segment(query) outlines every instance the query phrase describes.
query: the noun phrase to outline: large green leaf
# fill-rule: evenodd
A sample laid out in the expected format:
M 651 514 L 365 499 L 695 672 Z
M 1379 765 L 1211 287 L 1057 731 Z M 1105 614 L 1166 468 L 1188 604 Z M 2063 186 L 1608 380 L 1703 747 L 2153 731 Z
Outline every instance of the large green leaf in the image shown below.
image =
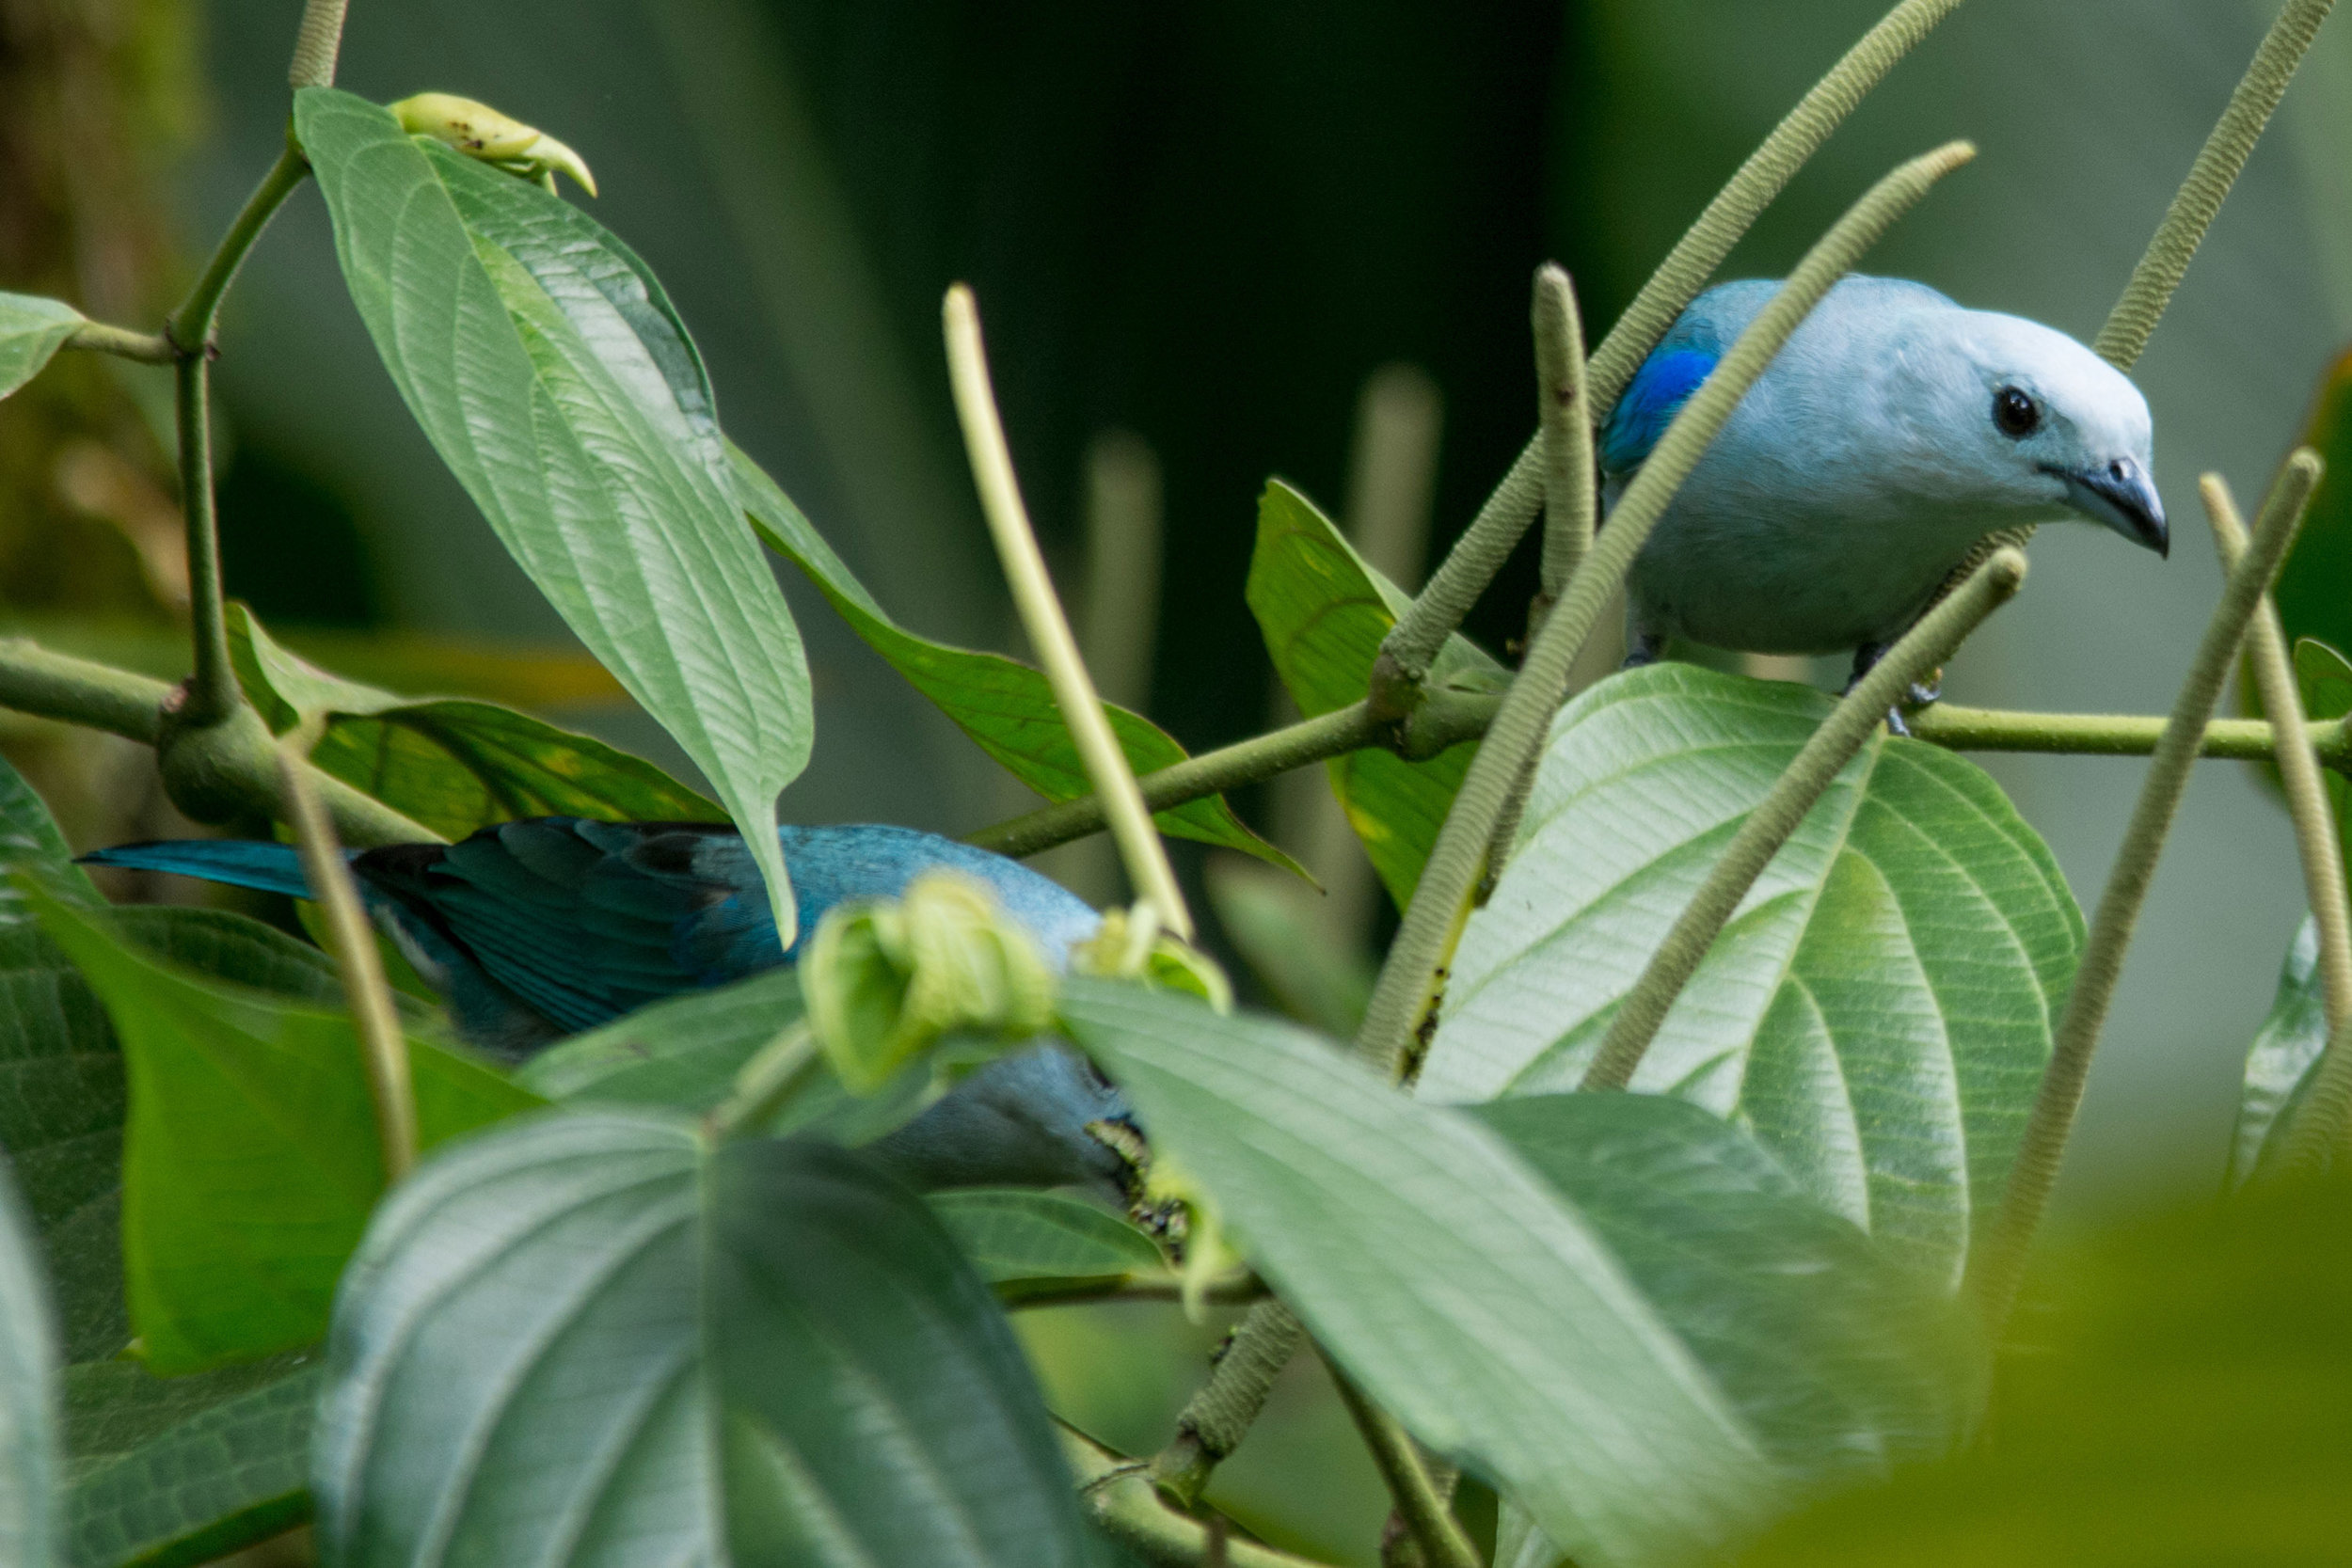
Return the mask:
M 1111 1283 L 1138 1273 L 1165 1272 L 1168 1263 L 1156 1243 L 1134 1226 L 1086 1201 L 1050 1192 L 1018 1188 L 969 1188 L 931 1194 L 928 1199 L 933 1213 L 979 1274 L 1007 1300 L 1049 1295 L 1071 1284 Z
M 737 1073 L 751 1055 L 803 1015 L 796 968 L 778 968 L 726 986 L 674 996 L 559 1042 L 532 1058 L 516 1072 L 517 1081 L 548 1100 L 648 1105 L 698 1114 L 715 1108 L 732 1093 Z
M 5 398 L 39 373 L 61 346 L 86 320 L 80 312 L 59 301 L 44 297 L 0 292 L 0 398 Z
M 279 1361 L 167 1380 L 120 1355 L 130 1338 L 119 1225 L 124 1085 L 120 1055 L 103 1007 L 65 955 L 36 928 L 23 901 L 11 894 L 0 902 L 0 1144 L 22 1177 L 56 1288 L 64 1349 L 66 1559 L 77 1568 L 206 1560 L 284 1528 L 306 1512 L 305 1467 L 312 1383 L 298 1365 Z M 112 913 L 117 932 L 149 951 L 206 972 L 326 1005 L 341 999 L 334 970 L 322 955 L 275 930 L 225 911 L 135 907 Z M 53 894 L 94 911 L 102 906 L 38 799 L 0 762 L 0 829 L 12 864 L 40 878 Z
M 1074 1564 L 1089 1560 L 1073 1493 L 1038 1394 L 1000 1310 L 918 1200 L 849 1153 L 816 1142 L 754 1140 L 709 1148 L 684 1120 L 642 1111 L 570 1109 L 501 1128 L 430 1161 L 385 1204 L 339 1298 L 314 1470 L 322 1559 L 334 1568 L 483 1563 L 727 1562 L 780 1568 Z
M 656 767 L 587 736 L 573 734 L 510 708 L 466 699 L 408 698 L 329 674 L 282 648 L 242 606 L 230 606 L 230 649 L 244 688 L 278 734 L 322 716 L 327 721 L 310 756 L 322 768 L 453 840 L 492 823 L 534 816 L 569 815 L 613 820 L 718 820 L 722 809 Z
M 1531 1095 L 1464 1109 L 1502 1137 L 1592 1225 L 1645 1297 L 1711 1374 L 1766 1450 L 1785 1470 L 1817 1483 L 1883 1472 L 1893 1461 L 1946 1452 L 1972 1423 L 1981 1400 L 1981 1365 L 1966 1322 L 1954 1302 L 1883 1255 L 1856 1227 L 1819 1207 L 1745 1132 L 1688 1103 L 1645 1094 Z
M 2029 1346 L 2001 1367 L 1994 1439 L 1791 1520 L 1741 1560 L 1750 1568 L 2147 1568 L 2159 1564 L 2328 1564 L 2345 1562 L 2344 1502 L 2352 1491 L 2352 1194 L 2339 1181 L 2272 1185 L 2094 1243 L 2050 1247 L 2030 1298 Z
M 161 960 L 124 945 L 92 911 L 38 894 L 34 901 L 47 934 L 66 951 L 103 1003 L 121 1043 L 131 1107 L 124 1135 L 122 1227 L 129 1315 L 142 1360 L 160 1374 L 192 1371 L 310 1344 L 323 1331 L 335 1281 L 357 1242 L 385 1180 L 359 1044 L 347 1014 L 292 1003 Z M 408 1040 L 421 1140 L 426 1147 L 540 1102 L 534 1096 L 446 1047 Z
M 1050 801 L 1090 794 L 1092 787 L 1043 673 L 1009 657 L 951 647 L 906 631 L 892 620 L 780 487 L 741 451 L 730 446 L 739 500 L 761 540 L 800 567 L 863 640 L 997 762 Z M 1168 834 L 1241 850 L 1297 872 L 1296 863 L 1248 829 L 1220 795 L 1156 814 L 1157 824 Z M 1140 775 L 1182 761 L 1187 755 L 1177 742 L 1147 719 L 1106 702 L 1104 712 L 1132 768 Z
M 2328 467 L 2274 585 L 2273 594 L 2290 645 L 2303 638 L 2314 638 L 2340 649 L 2352 649 L 2352 601 L 2344 588 L 2352 579 L 2352 351 L 2335 359 L 2323 380 L 2303 442 L 2319 451 Z M 2249 677 L 2244 688 L 2249 713 L 2262 711 Z
M 1958 1277 L 1975 1225 L 1992 1215 L 2019 1142 L 2081 945 L 2082 917 L 2046 848 L 1980 768 L 1938 748 L 1876 735 L 1840 775 L 1753 889 L 1668 1016 L 1635 1079 L 1636 1088 L 1677 1094 L 1745 1124 L 1816 1197 L 1940 1277 Z M 1827 713 L 1830 700 L 1810 689 L 1666 663 L 1612 677 L 1579 697 L 1556 721 L 1513 856 L 1489 902 L 1470 918 L 1459 946 L 1421 1091 L 1432 1100 L 1470 1101 L 1574 1087 L 1625 994 L 1744 818 Z
M 796 913 L 774 830 L 776 794 L 805 767 L 813 725 L 806 661 L 780 589 L 740 520 L 707 383 L 690 341 L 643 263 L 596 224 L 551 195 L 436 144 L 411 140 L 385 110 L 328 88 L 298 93 L 295 128 L 327 200 L 345 281 L 386 366 L 426 434 L 516 559 L 580 638 L 704 770 L 763 868 L 782 939 L 792 940 Z
M 0 1563 L 46 1568 L 57 1560 L 58 1353 L 50 1300 L 32 1224 L 4 1162 L 0 1162 Z
M 1600 1234 L 1496 1135 L 1462 1113 L 1412 1101 L 1342 1055 L 1332 1043 L 1262 1016 L 1219 1016 L 1183 997 L 1093 978 L 1065 982 L 1064 1022 L 1128 1093 L 1157 1150 L 1198 1183 L 1253 1264 L 1351 1375 L 1425 1443 L 1507 1488 L 1587 1568 L 1674 1562 L 1721 1547 L 1768 1507 L 1779 1478 L 1735 1405 L 1648 1301 Z
M 2327 1045 L 2328 1030 L 2322 986 L 2317 974 L 2317 924 L 2307 916 L 2291 944 L 2283 963 L 2272 1009 L 2249 1049 L 2230 1161 L 2229 1179 L 2233 1186 L 2241 1185 L 2260 1172 L 2278 1168 L 2285 1151 L 2287 1126 L 2309 1088 L 2312 1073 Z
M 300 1522 L 310 1512 L 307 1467 L 311 1419 L 319 1387 L 316 1365 L 299 1357 L 283 1357 L 185 1377 L 159 1378 L 132 1361 L 113 1360 L 78 1364 L 65 1373 L 69 1444 L 68 1560 L 76 1568 L 108 1568 L 135 1563 L 147 1568 L 206 1562 Z
M 1280 481 L 1272 481 L 1262 495 L 1247 596 L 1278 673 L 1301 712 L 1311 718 L 1363 699 L 1380 643 L 1410 598 L 1360 559 L 1335 527 L 1304 496 Z M 1382 750 L 1365 750 L 1330 761 L 1331 784 L 1385 884 L 1401 910 L 1409 897 L 1477 746 L 1466 741 L 1424 762 L 1408 762 Z M 1431 670 L 1430 685 L 1477 690 L 1499 690 L 1507 678 L 1494 659 L 1457 634 L 1449 638 Z

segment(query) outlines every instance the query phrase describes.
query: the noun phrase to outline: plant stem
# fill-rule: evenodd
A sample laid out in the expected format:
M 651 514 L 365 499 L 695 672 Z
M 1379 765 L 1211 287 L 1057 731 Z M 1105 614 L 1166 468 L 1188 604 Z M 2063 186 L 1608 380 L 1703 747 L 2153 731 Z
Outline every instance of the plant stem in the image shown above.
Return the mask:
M 2155 751 L 2168 721 L 2159 716 L 2047 713 L 1976 708 L 1940 703 L 1906 716 L 1915 737 L 1953 751 L 2115 756 L 2149 755 Z M 2266 721 L 2215 719 L 2205 726 L 2198 746 L 2201 756 L 2230 760 L 2270 761 L 2276 757 L 2276 730 Z M 2308 721 L 2303 736 L 2324 763 L 2340 769 L 2352 766 L 2352 751 L 2343 721 Z
M 1947 173 L 1974 156 L 1966 143 L 1955 143 L 1905 164 L 1883 179 L 1820 240 L 1676 417 L 1627 490 L 1534 642 L 1451 806 L 1381 970 L 1355 1046 L 1361 1058 L 1394 1076 L 1480 874 L 1506 798 L 1539 746 L 1565 691 L 1571 664 L 1668 503 L 1747 390 L 1805 315 L 1879 235 Z
M 1758 216 L 1857 104 L 1915 44 L 1955 9 L 1961 0 L 1902 0 L 1850 50 L 1759 145 L 1661 263 L 1592 356 L 1587 379 L 1595 415 L 1605 418 L 1645 358 Z
M 191 594 L 193 669 L 180 718 L 189 729 L 201 730 L 218 723 L 245 702 L 229 654 L 211 453 L 209 400 L 211 340 L 222 298 L 245 258 L 279 205 L 308 172 L 307 164 L 290 139 L 221 240 L 189 294 L 168 320 L 165 335 L 178 351 L 176 398 L 178 456 Z
M 2335 0 L 2288 0 L 2270 27 L 2093 342 L 2094 351 L 2125 372 L 2135 366 L 2208 230 Z M 1947 581 L 1956 583 L 1998 546 L 2026 545 L 2037 531 L 2032 524 L 1997 531 L 1978 545 Z
M 177 362 L 176 416 L 193 629 L 193 669 L 181 715 L 189 725 L 199 729 L 218 722 L 244 701 L 229 647 L 211 461 L 209 362 L 200 351 Z
M 45 649 L 26 638 L 0 638 L 0 707 L 101 730 L 153 747 L 160 730 L 162 704 L 173 693 L 169 683 Z
M 1373 678 L 1373 708 L 1385 719 L 1394 720 L 1409 711 L 1439 649 L 1510 555 L 1544 501 L 1544 449 L 1540 436 L 1529 443 L 1417 596 L 1384 639 Z
M 812 1026 L 804 1018 L 790 1024 L 749 1058 L 738 1071 L 729 1098 L 706 1115 L 705 1129 L 714 1140 L 758 1133 L 821 1066 L 824 1058 Z
M 2318 932 L 2317 970 L 2322 981 L 2324 1013 L 2331 1037 L 2352 1015 L 2352 910 L 2348 910 L 2344 872 L 2335 819 L 2316 752 L 2312 746 L 2288 744 L 2278 749 L 2277 763 L 2294 827 L 2309 901 Z M 2276 606 L 2266 594 L 2258 605 L 2247 634 L 2246 652 L 2265 712 L 2282 727 L 2280 733 L 2310 733 L 2284 631 Z M 2200 488 L 2225 573 L 2235 568 L 2247 546 L 2246 530 L 2226 484 L 2217 475 L 2206 475 Z
M 1771 201 L 1891 68 L 1960 4 L 1960 0 L 1900 0 L 1797 104 L 1719 192 L 1648 279 L 1593 356 L 1587 375 L 1587 411 L 1596 423 L 1604 420 L 1643 360 Z M 1436 654 L 1509 554 L 1543 502 L 1544 437 L 1540 430 L 1519 455 L 1387 641 L 1375 672 L 1375 708 L 1390 718 L 1404 710 Z
M 1019 491 L 993 395 L 975 302 L 968 287 L 957 283 L 946 293 L 943 319 L 955 401 L 983 509 L 1029 640 L 1043 665 L 1065 721 L 1102 802 L 1136 895 L 1155 905 L 1162 927 L 1189 942 L 1195 930 L 1161 840 L 1074 641 L 1039 550 Z
M 2027 566 L 2023 552 L 2003 549 L 1911 628 L 1843 698 L 1741 824 L 1731 843 L 1655 952 L 1613 1020 L 1580 1088 L 1613 1091 L 1626 1088 L 1670 1010 L 1743 897 L 1826 789 L 1881 724 L 1906 689 L 1935 667 L 2023 583 Z
M 218 243 L 191 291 L 169 318 L 166 333 L 183 356 L 201 355 L 208 349 L 221 302 L 248 253 L 285 199 L 309 173 L 309 166 L 300 150 L 289 139 Z
M 278 760 L 286 816 L 296 833 L 307 883 L 322 912 L 368 1074 L 387 1184 L 398 1183 L 414 1167 L 418 1149 L 417 1112 L 406 1046 L 381 964 L 373 928 L 362 911 L 358 889 L 327 816 L 310 784 L 304 757 L 291 747 L 281 747 Z
M 1152 811 L 1161 811 L 1394 739 L 1391 730 L 1372 719 L 1366 704 L 1360 702 L 1153 771 L 1137 781 L 1145 803 Z M 1106 818 L 1098 794 L 1056 803 L 966 836 L 968 842 L 1009 856 L 1025 856 L 1103 829 Z M 1436 693 L 1407 723 L 1400 754 L 1424 758 L 1485 733 L 1497 700 L 1487 695 Z
M 1469 1538 L 1409 1436 L 1393 1417 L 1372 1402 L 1343 1370 L 1327 1359 L 1334 1386 L 1370 1450 L 1399 1514 L 1420 1546 L 1426 1568 L 1483 1568 Z
M 1968 1281 L 1990 1336 L 1996 1342 L 2012 1307 L 2027 1254 L 2057 1178 L 2093 1055 L 2145 895 L 2197 755 L 2199 736 L 2208 720 L 2252 617 L 2291 540 L 2322 467 L 2316 454 L 2300 449 L 2290 457 L 2265 502 L 2250 546 L 2232 571 L 2174 703 L 2086 939 L 2073 989 L 2054 1037 L 2052 1052 L 1997 1213 L 1971 1261 Z
M 1214 1468 L 1238 1448 L 1270 1395 L 1274 1382 L 1304 1338 L 1304 1327 L 1284 1303 L 1271 1298 L 1253 1306 L 1234 1331 L 1208 1381 L 1194 1394 L 1177 1418 L 1175 1439 L 1151 1462 L 1151 1480 L 1159 1491 L 1188 1510 L 1197 1505 Z
M 1099 1528 L 1150 1562 L 1167 1568 L 1201 1568 L 1210 1561 L 1210 1527 L 1200 1519 L 1169 1509 L 1153 1489 L 1143 1465 L 1125 1459 L 1057 1421 L 1062 1447 L 1090 1517 Z M 1324 1564 L 1247 1540 L 1232 1539 L 1229 1532 L 1224 1547 L 1226 1562 L 1232 1568 L 1328 1568 Z
M 1582 329 L 1573 289 L 1565 271 L 1549 262 L 1537 271 L 1532 312 L 1539 388 L 1539 412 L 1545 465 L 1545 530 L 1539 578 L 1543 594 L 1556 600 L 1592 544 L 1597 501 L 1593 427 L 1587 397 Z
M 160 365 L 175 364 L 181 356 L 178 349 L 167 335 L 144 333 L 103 323 L 87 322 L 75 329 L 63 345 L 67 349 L 109 354 L 141 363 Z
M 307 0 L 289 70 L 289 85 L 294 91 L 312 87 L 330 87 L 334 82 L 347 0 Z
M 2288 0 L 2265 37 L 2093 344 L 2095 353 L 2127 371 L 2137 362 L 2210 227 L 2332 7 L 2334 0 Z

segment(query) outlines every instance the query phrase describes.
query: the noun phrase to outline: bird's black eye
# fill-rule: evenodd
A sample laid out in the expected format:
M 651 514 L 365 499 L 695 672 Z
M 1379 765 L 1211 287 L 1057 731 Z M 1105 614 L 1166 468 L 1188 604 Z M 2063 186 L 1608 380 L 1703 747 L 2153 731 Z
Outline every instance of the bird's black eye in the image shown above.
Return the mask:
M 1993 419 L 1997 428 L 2009 437 L 2021 439 L 2032 434 L 2041 422 L 2041 407 L 2030 395 L 2016 387 L 2003 387 L 1995 391 L 1993 402 Z

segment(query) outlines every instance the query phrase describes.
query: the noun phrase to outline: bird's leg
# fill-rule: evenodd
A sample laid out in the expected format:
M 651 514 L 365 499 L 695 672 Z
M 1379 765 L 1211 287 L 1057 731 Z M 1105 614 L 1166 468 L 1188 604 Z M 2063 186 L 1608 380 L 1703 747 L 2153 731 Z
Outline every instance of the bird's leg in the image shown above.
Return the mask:
M 1841 695 L 1851 692 L 1891 646 L 1891 642 L 1875 641 L 1862 643 L 1855 651 L 1848 682 L 1841 690 Z M 1899 706 L 1888 708 L 1886 721 L 1890 734 L 1908 737 L 1912 735 Z M 1909 695 L 1922 705 L 1933 701 L 1936 693 L 1931 691 L 1921 697 L 1922 687 L 1915 683 Z
M 1663 633 L 1637 626 L 1629 627 L 1629 651 L 1620 669 L 1632 669 L 1657 663 L 1663 656 L 1667 639 Z

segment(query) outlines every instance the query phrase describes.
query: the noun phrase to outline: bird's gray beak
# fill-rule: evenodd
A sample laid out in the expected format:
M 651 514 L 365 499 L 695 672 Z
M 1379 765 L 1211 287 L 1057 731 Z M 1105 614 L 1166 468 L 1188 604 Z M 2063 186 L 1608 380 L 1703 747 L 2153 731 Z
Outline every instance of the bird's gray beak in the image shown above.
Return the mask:
M 2121 458 L 2103 467 L 2084 471 L 2060 470 L 2058 474 L 2067 487 L 2070 502 L 2079 513 L 2164 557 L 2169 556 L 2169 529 L 2162 504 L 2150 478 L 2136 462 Z

